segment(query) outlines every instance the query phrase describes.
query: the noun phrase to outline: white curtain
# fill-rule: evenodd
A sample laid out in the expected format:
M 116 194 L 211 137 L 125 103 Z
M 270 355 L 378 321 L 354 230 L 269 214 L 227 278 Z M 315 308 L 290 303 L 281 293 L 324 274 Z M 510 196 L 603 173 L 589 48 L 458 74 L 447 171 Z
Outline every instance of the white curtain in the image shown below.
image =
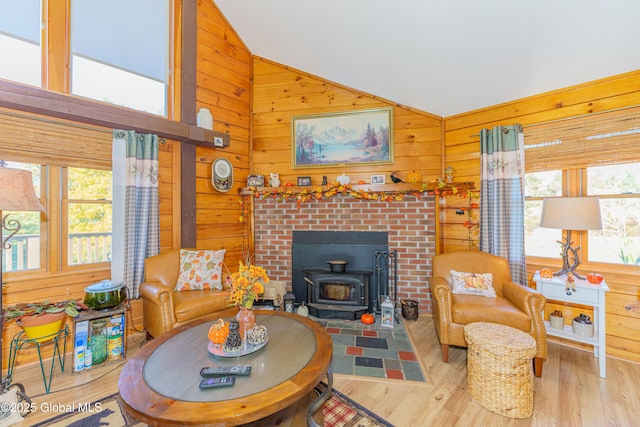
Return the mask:
M 144 276 L 144 259 L 159 253 L 160 243 L 159 234 L 158 165 L 158 136 L 150 134 L 138 134 L 133 131 L 113 130 L 113 213 L 112 256 L 112 282 L 125 282 L 131 298 L 139 298 L 139 286 Z

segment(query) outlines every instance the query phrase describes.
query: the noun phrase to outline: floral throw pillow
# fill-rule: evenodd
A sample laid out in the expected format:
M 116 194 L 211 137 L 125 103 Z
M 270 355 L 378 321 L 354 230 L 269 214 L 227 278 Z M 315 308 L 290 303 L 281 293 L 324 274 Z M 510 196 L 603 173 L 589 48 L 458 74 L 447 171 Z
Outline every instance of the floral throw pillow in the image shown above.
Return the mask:
M 495 289 L 492 286 L 492 273 L 479 273 L 459 272 L 451 269 L 452 289 L 453 294 L 463 294 L 476 295 L 488 297 L 496 297 Z
M 223 289 L 222 282 L 222 267 L 226 250 L 219 250 L 215 251 L 207 250 L 186 250 L 182 249 L 180 252 L 180 271 L 176 286 L 174 291 L 200 290 L 213 289 Z

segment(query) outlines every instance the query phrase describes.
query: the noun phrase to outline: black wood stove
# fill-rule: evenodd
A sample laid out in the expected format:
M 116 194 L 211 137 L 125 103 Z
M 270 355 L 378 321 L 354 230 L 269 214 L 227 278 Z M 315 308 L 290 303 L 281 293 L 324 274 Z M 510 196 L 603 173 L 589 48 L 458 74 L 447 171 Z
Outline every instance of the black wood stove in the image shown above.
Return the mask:
M 362 314 L 372 311 L 372 301 L 370 297 L 370 278 L 374 272 L 366 270 L 352 270 L 340 273 L 335 273 L 325 269 L 304 269 L 305 279 L 307 283 L 307 303 L 310 314 L 319 318 L 329 318 L 349 320 L 358 320 Z

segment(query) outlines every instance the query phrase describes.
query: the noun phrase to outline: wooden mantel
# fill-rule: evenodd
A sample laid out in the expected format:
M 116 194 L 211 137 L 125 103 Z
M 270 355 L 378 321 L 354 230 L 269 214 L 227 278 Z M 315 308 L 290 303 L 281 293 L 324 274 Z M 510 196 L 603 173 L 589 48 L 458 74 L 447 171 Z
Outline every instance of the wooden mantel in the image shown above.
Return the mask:
M 395 194 L 427 193 L 433 195 L 444 193 L 453 193 L 465 191 L 475 190 L 475 182 L 464 182 L 449 184 L 441 186 L 436 182 L 424 184 L 417 183 L 415 184 L 402 183 L 394 184 L 357 184 L 342 186 L 346 190 L 340 193 L 354 192 L 377 193 L 382 193 L 390 195 Z M 320 192 L 326 192 L 332 189 L 337 188 L 337 184 L 323 186 L 291 186 L 269 187 L 245 187 L 239 189 L 239 194 L 245 196 L 256 194 L 262 194 L 266 195 L 271 193 L 275 195 L 280 194 L 293 196 L 299 194 L 306 194 Z

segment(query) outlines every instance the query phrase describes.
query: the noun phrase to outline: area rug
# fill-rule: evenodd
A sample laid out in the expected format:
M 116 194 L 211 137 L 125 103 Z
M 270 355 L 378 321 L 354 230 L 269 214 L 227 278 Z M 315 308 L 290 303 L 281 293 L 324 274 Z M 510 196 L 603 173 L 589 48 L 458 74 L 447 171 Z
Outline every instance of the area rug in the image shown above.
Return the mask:
M 394 324 L 393 328 L 379 326 L 377 322 L 371 325 L 366 325 L 359 321 L 327 319 L 315 319 L 324 327 L 331 336 L 333 344 L 332 370 L 334 374 L 350 375 L 421 382 L 426 382 L 426 377 L 402 320 Z
M 123 408 L 119 395 L 114 394 L 91 404 L 79 410 L 59 415 L 32 426 L 35 427 L 93 427 L 97 426 L 112 427 L 143 427 L 147 425 L 136 421 L 129 416 Z M 333 388 L 332 395 L 315 414 L 314 418 L 318 424 L 324 427 L 374 427 L 379 426 L 392 427 L 394 426 Z M 326 389 L 326 385 L 322 383 L 316 387 L 315 391 L 319 394 Z M 23 423 L 29 426 L 27 417 Z M 88 408 L 93 408 L 94 412 L 89 412 Z
M 32 426 L 37 427 L 93 427 L 98 426 L 129 427 L 133 426 L 142 427 L 146 425 L 137 421 L 130 417 L 122 407 L 122 403 L 118 394 L 113 394 L 98 401 L 82 407 L 70 408 L 69 412 L 54 417 Z M 28 416 L 23 423 L 28 423 Z
M 353 401 L 338 391 L 333 389 L 331 396 L 322 406 L 314 416 L 314 420 L 320 425 L 324 427 L 392 427 L 394 426 L 366 408 Z M 320 393 L 327 388 L 326 384 L 322 383 L 316 387 L 316 392 Z

